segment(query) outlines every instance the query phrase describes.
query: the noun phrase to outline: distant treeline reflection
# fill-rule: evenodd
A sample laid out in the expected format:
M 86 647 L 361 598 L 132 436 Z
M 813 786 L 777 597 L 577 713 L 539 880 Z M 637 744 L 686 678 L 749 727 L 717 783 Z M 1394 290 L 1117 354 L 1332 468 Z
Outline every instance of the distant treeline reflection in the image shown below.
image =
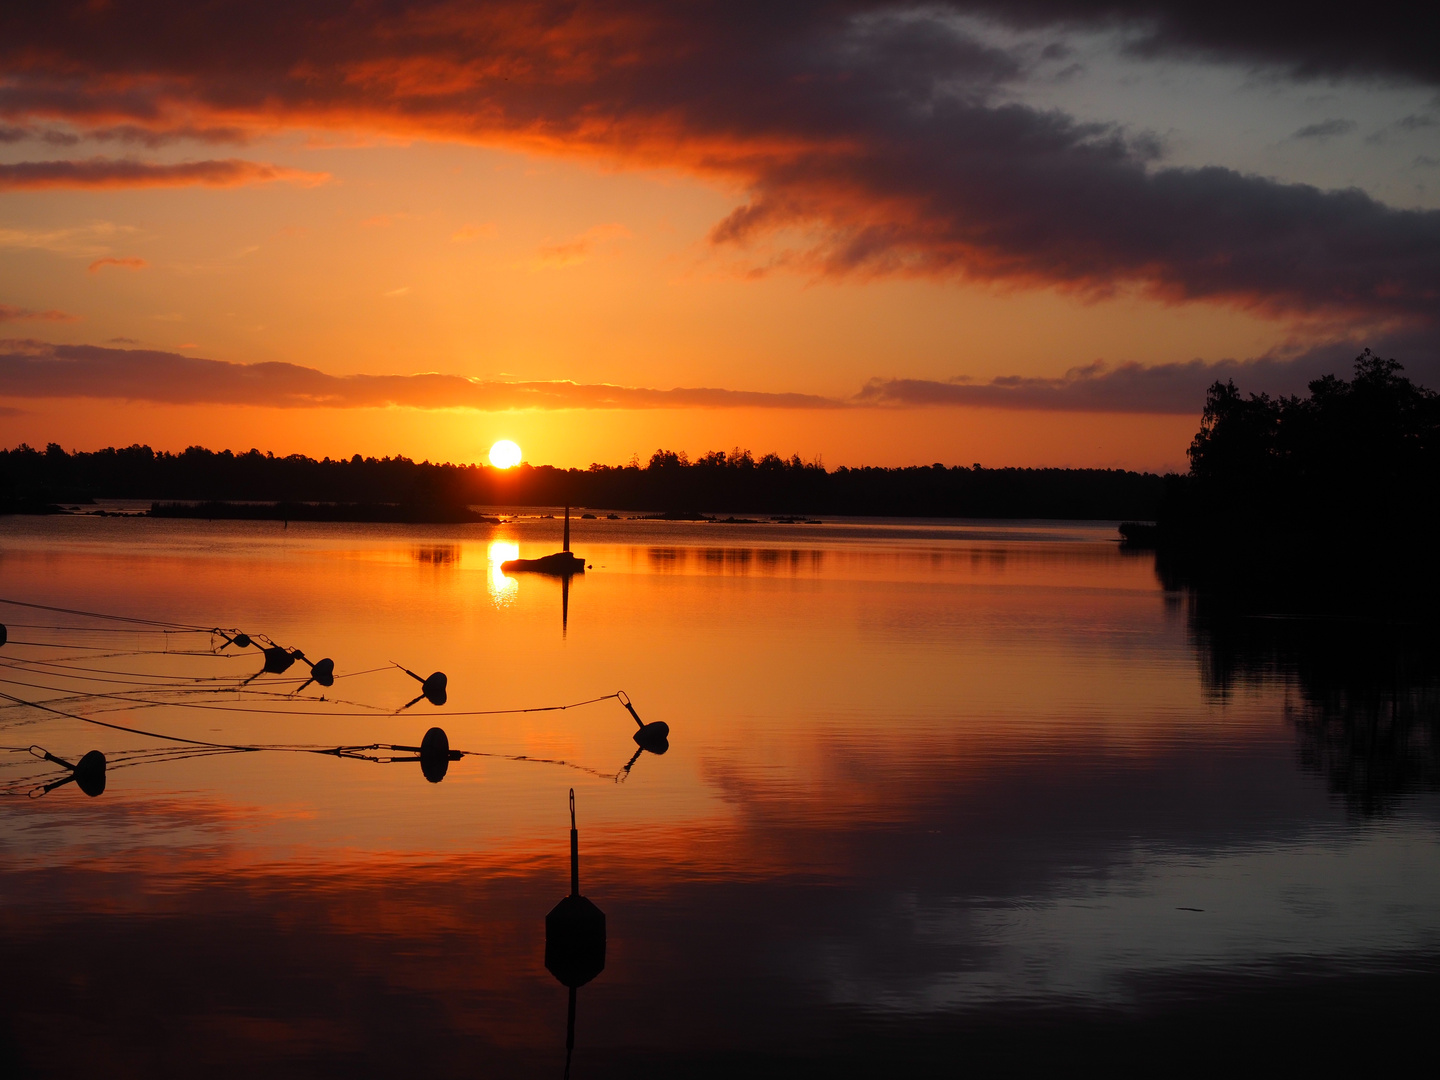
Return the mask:
M 717 548 L 651 547 L 646 551 L 651 571 L 659 573 L 683 573 L 692 563 L 708 574 L 747 574 L 757 570 L 760 574 L 783 574 L 819 573 L 824 563 L 825 552 L 818 549 L 793 549 L 733 547 Z
M 645 463 L 572 469 L 524 465 L 504 471 L 485 466 L 418 463 L 404 457 L 328 459 L 190 448 L 176 455 L 142 446 L 71 453 L 53 443 L 42 451 L 26 446 L 0 452 L 0 507 L 6 512 L 38 512 L 100 498 L 120 499 L 393 505 L 406 508 L 400 520 L 462 521 L 456 510 L 467 506 L 579 506 L 677 512 L 1086 519 L 1155 518 L 1165 482 L 1158 475 L 1110 469 L 1033 469 L 935 465 L 899 468 L 825 468 L 821 463 L 769 454 L 756 458 L 749 450 L 714 451 L 692 461 L 683 453 L 659 450 Z

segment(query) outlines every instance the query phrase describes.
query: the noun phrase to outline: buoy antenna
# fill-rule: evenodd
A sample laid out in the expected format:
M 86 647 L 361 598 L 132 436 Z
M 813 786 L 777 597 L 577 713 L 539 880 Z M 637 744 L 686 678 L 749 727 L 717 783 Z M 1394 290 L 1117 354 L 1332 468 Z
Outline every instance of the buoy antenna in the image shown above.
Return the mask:
M 392 664 L 412 677 L 423 684 L 426 680 L 424 678 L 416 674 L 397 662 L 391 661 Z
M 623 690 L 617 692 L 616 696 L 620 702 L 630 713 L 635 720 L 639 728 L 643 729 L 645 725 L 639 716 L 627 694 Z
M 44 748 L 37 745 L 31 745 L 28 749 L 31 754 L 36 757 L 61 766 L 73 771 L 77 766 L 59 757 L 54 755 Z
M 571 829 L 570 834 L 571 858 L 571 896 L 580 896 L 579 882 L 578 833 L 576 828 L 575 819 L 574 789 L 570 788 Z

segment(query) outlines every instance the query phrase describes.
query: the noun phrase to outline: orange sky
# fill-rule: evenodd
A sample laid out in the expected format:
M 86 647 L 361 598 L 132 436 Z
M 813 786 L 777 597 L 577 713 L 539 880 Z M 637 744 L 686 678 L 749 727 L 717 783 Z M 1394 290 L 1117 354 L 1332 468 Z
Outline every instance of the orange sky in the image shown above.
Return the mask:
M 168 8 L 161 1 L 78 8 L 66 24 L 32 12 L 0 22 L 9 80 L 0 96 L 0 340 L 0 442 L 92 447 L 137 442 L 473 461 L 501 436 L 517 439 L 532 463 L 617 463 L 663 446 L 692 453 L 739 446 L 844 464 L 967 463 L 1181 468 L 1208 381 L 1232 376 L 1245 388 L 1293 391 L 1370 345 L 1393 352 L 1423 381 L 1436 363 L 1434 274 L 1440 262 L 1439 190 L 1420 162 L 1440 146 L 1433 87 L 1423 72 L 1288 74 L 1282 48 L 1266 90 L 1234 58 L 1135 57 L 1096 30 L 1053 31 L 1080 61 L 1061 71 L 1031 31 L 956 11 L 951 18 L 876 3 L 870 17 L 810 4 L 793 22 L 727 22 L 719 39 L 701 9 L 685 17 L 638 2 L 582 8 L 549 20 L 522 6 L 413 5 L 403 17 L 350 17 L 337 32 L 316 3 L 302 16 L 219 4 L 204 27 L 152 32 Z M 505 385 L 568 382 L 567 399 L 533 406 L 504 397 Z M 408 377 L 427 371 L 476 381 L 423 396 Z M 361 396 L 349 376 L 400 376 Z M 749 395 L 668 398 L 675 387 Z M 207 55 L 229 33 L 255 45 Z M 922 83 L 930 105 L 894 104 Z M 265 397 L 287 377 L 307 388 Z

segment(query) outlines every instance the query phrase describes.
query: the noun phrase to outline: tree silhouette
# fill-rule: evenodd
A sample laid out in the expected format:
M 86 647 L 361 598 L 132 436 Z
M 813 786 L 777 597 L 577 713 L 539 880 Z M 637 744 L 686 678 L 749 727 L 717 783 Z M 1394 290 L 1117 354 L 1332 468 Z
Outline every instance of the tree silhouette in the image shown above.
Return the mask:
M 1440 395 L 1405 378 L 1401 364 L 1366 351 L 1356 359 L 1351 381 L 1330 375 L 1310 383 L 1308 397 L 1243 396 L 1232 382 L 1216 383 L 1209 389 L 1200 427 L 1189 449 L 1190 474 L 1170 481 L 1160 519 L 1161 542 L 1170 570 L 1211 585 L 1231 584 L 1264 592 L 1261 579 L 1321 591 L 1337 584 L 1355 594 L 1371 587 L 1392 600 L 1402 591 L 1432 591 L 1438 581 L 1428 553 L 1440 515 Z

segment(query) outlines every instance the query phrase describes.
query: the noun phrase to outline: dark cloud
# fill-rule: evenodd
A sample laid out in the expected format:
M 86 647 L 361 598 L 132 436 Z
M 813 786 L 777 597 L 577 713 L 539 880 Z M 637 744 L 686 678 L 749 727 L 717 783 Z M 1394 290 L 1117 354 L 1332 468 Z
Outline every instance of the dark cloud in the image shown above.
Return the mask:
M 1059 377 L 1000 376 L 985 382 L 961 377 L 946 381 L 896 378 L 870 380 L 853 401 L 878 406 L 974 406 L 1045 411 L 1199 415 L 1208 389 L 1214 382 L 1232 380 L 1244 393 L 1304 394 L 1310 381 L 1331 374 L 1347 377 L 1363 345 L 1346 339 L 1315 346 L 1292 355 L 1211 361 L 1200 360 L 1144 366 L 1130 362 L 1111 366 L 1101 361 L 1074 367 Z M 1440 382 L 1440 342 L 1430 330 L 1384 336 L 1371 343 L 1379 355 L 1400 359 L 1407 375 L 1424 385 L 1435 386 Z
M 815 395 L 753 392 L 705 388 L 652 389 L 567 382 L 492 382 L 442 374 L 334 376 L 312 368 L 286 363 L 239 364 L 152 350 L 130 350 L 12 341 L 0 343 L 0 396 L 14 398 L 94 398 L 176 404 L 220 404 L 292 408 L 321 407 L 344 408 L 400 406 L 426 409 L 467 408 L 486 410 L 530 409 L 623 409 L 752 407 L 802 409 L 839 407 L 839 403 Z
M 1440 8 L 1395 0 L 1384 0 L 1361 11 L 1350 6 L 1317 4 L 1293 0 L 1269 0 L 1261 5 L 1230 0 L 961 0 L 954 6 L 1021 27 L 1081 27 L 1094 30 L 1113 30 L 1125 36 L 1131 53 L 1148 56 L 1182 56 L 1276 68 L 1297 77 L 1370 76 L 1432 84 L 1440 83 L 1440 52 L 1433 44 L 1440 39 Z
M 1355 130 L 1357 126 L 1355 122 L 1347 119 L 1334 118 L 1304 126 L 1293 133 L 1291 139 L 1313 139 L 1322 140 L 1343 135 Z
M 130 159 L 93 158 L 75 161 L 62 160 L 0 164 L 0 191 L 55 188 L 114 188 L 200 186 L 225 187 L 280 181 L 314 184 L 328 179 L 326 175 L 267 164 L 234 159 L 199 161 L 170 164 L 152 164 Z
M 1410 114 L 1393 123 L 1372 132 L 1365 137 L 1365 143 L 1372 145 L 1385 145 L 1398 133 L 1402 136 L 1411 136 L 1437 126 L 1437 121 L 1428 115 L 1420 114 Z
M 239 364 L 168 352 L 0 340 L 0 398 L 93 398 L 184 405 L 210 404 L 292 408 L 371 408 L 392 406 L 425 409 L 610 409 L 717 408 L 830 409 L 970 406 L 1016 410 L 1198 415 L 1208 387 L 1217 380 L 1232 379 L 1246 391 L 1302 392 L 1309 380 L 1330 373 L 1346 374 L 1360 346 L 1347 342 L 1327 345 L 1290 358 L 1185 362 L 1150 366 L 1096 362 L 1073 368 L 1061 377 L 1001 376 L 984 382 L 961 378 L 946 381 L 902 378 L 872 379 L 851 398 L 713 388 L 658 389 L 560 381 L 498 382 L 434 373 L 402 375 L 335 375 L 290 363 Z M 1432 344 L 1416 338 L 1385 354 L 1423 358 L 1408 367 L 1421 378 L 1440 373 L 1440 356 Z
M 91 128 L 83 132 L 53 127 L 28 127 L 0 125 L 0 144 L 13 143 L 29 140 L 59 146 L 74 146 L 85 140 L 139 145 L 152 149 L 178 142 L 189 141 L 213 144 L 226 143 L 244 143 L 250 141 L 250 133 L 240 127 L 195 127 L 182 124 L 165 130 L 154 130 L 135 124 L 122 124 L 116 126 Z
M 876 405 L 913 406 L 976 406 L 1026 410 L 1193 415 L 1203 406 L 1207 388 L 1217 380 L 1234 379 L 1247 389 L 1282 386 L 1288 389 L 1301 389 L 1305 380 L 1294 361 L 1261 360 L 1208 363 L 1199 360 L 1146 367 L 1131 363 L 1111 368 L 1100 361 L 1072 369 L 1059 378 L 1002 376 L 983 383 L 961 378 L 949 381 L 910 379 L 872 379 L 856 397 L 857 402 Z
M 0 144 L 15 143 L 28 140 L 44 142 L 50 145 L 58 145 L 69 146 L 77 144 L 80 140 L 80 136 L 72 132 L 51 128 L 43 128 L 8 126 L 0 126 Z
M 1274 314 L 1319 312 L 1346 319 L 1433 322 L 1440 299 L 1440 211 L 1395 210 L 1357 191 L 1323 191 L 1217 168 L 1164 168 L 1155 139 L 1002 101 L 1001 89 L 1026 75 L 1025 55 L 986 44 L 946 17 L 945 6 L 828 0 L 676 4 L 631 0 L 605 5 L 423 2 L 355 7 L 345 0 L 289 4 L 219 1 L 177 20 L 174 0 L 135 0 L 110 6 L 16 3 L 0 14 L 0 116 L 16 123 L 64 122 L 78 128 L 152 132 L 157 140 L 182 131 L 334 127 L 467 140 L 689 170 L 747 188 L 751 197 L 713 231 L 717 245 L 760 244 L 741 255 L 750 271 L 780 266 L 829 275 L 924 274 L 1068 289 L 1092 296 L 1134 287 L 1169 301 L 1212 301 Z M 1136 48 L 1198 50 L 1265 59 L 1300 70 L 1397 72 L 1421 54 L 1427 16 L 1408 15 L 1403 34 L 1297 7 L 1212 5 L 996 1 L 949 6 L 1029 26 L 1120 28 Z M 252 163 L 133 166 L 137 182 L 242 182 L 281 178 Z M 34 183 L 79 183 L 87 162 L 4 166 L 36 171 Z
M 795 155 L 758 178 L 752 201 L 716 227 L 715 240 L 729 243 L 819 218 L 830 226 L 825 241 L 801 253 L 801 261 L 830 273 L 941 273 L 1059 285 L 1098 295 L 1131 282 L 1167 300 L 1216 300 L 1265 311 L 1325 311 L 1431 319 L 1440 301 L 1440 211 L 1392 210 L 1357 190 L 1326 192 L 1304 184 L 1282 184 L 1218 167 L 1150 170 L 1119 134 L 1022 107 L 937 106 L 907 131 L 875 136 L 886 148 L 859 161 L 823 153 Z M 883 212 L 871 201 L 884 192 Z
M 140 145 L 153 149 L 179 142 L 189 141 L 209 144 L 242 143 L 250 142 L 250 133 L 237 126 L 209 127 L 182 125 L 161 131 L 157 131 L 134 124 L 125 124 L 112 127 L 90 130 L 85 133 L 85 138 L 98 141 Z

